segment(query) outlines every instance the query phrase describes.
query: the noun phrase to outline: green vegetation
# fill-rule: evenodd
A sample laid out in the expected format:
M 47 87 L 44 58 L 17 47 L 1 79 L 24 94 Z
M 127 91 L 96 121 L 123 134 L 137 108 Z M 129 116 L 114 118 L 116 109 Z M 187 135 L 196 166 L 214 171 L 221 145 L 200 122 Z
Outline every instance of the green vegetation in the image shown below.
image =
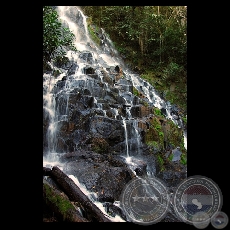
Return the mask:
M 184 125 L 187 125 L 187 116 L 183 116 L 182 118 Z
M 157 150 L 159 147 L 159 143 L 157 141 L 153 141 L 149 140 L 146 142 L 147 145 L 151 147 L 152 150 L 156 148 Z
M 154 114 L 161 117 L 164 117 L 160 109 L 156 107 L 154 109 Z
M 59 76 L 61 73 L 59 70 L 53 70 L 53 75 L 55 78 Z
M 143 106 L 148 107 L 149 106 L 148 102 L 144 101 L 146 100 L 141 99 L 140 102 L 140 104 L 145 105 Z
M 59 21 L 57 12 L 50 6 L 43 6 L 43 66 L 44 66 L 53 59 L 53 60 L 63 58 L 66 54 L 65 48 L 66 49 L 70 49 L 74 51 L 76 51 L 76 49 L 73 42 L 74 42 L 75 36 L 69 29 L 69 28 L 64 27 L 60 21 Z
M 185 115 L 187 112 L 187 6 L 82 6 L 83 11 L 93 22 L 96 25 L 103 28 L 109 36 L 118 52 L 122 55 L 125 63 L 133 70 L 137 67 L 140 71 L 140 76 L 154 86 L 157 91 L 165 95 L 165 99 L 174 104 L 177 104 Z M 170 86 L 175 85 L 175 89 Z
M 165 169 L 164 165 L 164 161 L 161 155 L 159 154 L 157 154 L 157 159 L 159 164 L 160 170 L 160 171 L 164 171 Z
M 181 157 L 180 163 L 186 165 L 187 163 L 187 158 L 185 154 L 182 154 Z
M 98 153 L 107 153 L 108 151 L 109 145 L 106 141 L 105 139 L 97 137 L 96 137 L 92 139 L 92 150 Z
M 154 87 L 155 83 L 154 79 L 151 74 L 142 74 L 141 77 L 147 81 L 152 85 L 153 85 Z
M 55 65 L 59 66 L 65 64 L 69 61 L 68 57 L 64 56 L 57 56 L 55 59 Z
M 155 116 L 149 120 L 148 121 L 149 125 L 150 123 L 149 129 L 146 130 L 145 139 L 145 143 L 153 149 L 157 149 L 160 151 L 164 149 L 164 142 L 165 142 L 170 145 L 175 147 L 179 146 L 182 153 L 182 154 L 186 154 L 188 152 L 187 151 L 184 146 L 184 141 L 183 130 L 175 125 L 172 120 L 163 118 L 159 110 L 157 109 L 156 108 Z M 162 126 L 162 119 L 165 125 Z M 154 107 L 153 110 L 155 109 Z
M 168 158 L 171 162 L 173 158 L 173 154 L 170 154 Z
M 93 25 L 91 23 L 91 19 L 90 17 L 87 21 L 88 26 L 88 30 L 91 37 L 94 42 L 99 46 L 100 44 L 100 40 L 96 34 L 96 32 L 100 31 L 99 30 L 98 26 L 94 26 L 93 28 Z
M 142 78 L 146 80 L 161 94 L 169 101 L 179 107 L 184 124 L 187 124 L 187 22 L 187 8 L 184 6 L 82 6 L 84 14 L 88 16 L 87 20 L 89 32 L 95 44 L 100 45 L 100 40 L 98 36 L 99 28 L 103 28 L 106 32 L 116 48 L 122 56 L 125 63 L 133 70 L 138 69 Z M 76 50 L 74 43 L 75 36 L 69 29 L 64 27 L 58 19 L 58 15 L 54 8 L 49 6 L 43 6 L 43 67 L 50 70 L 48 63 L 51 59 L 59 65 L 67 62 L 66 54 L 66 50 Z M 161 126 L 161 121 L 164 117 L 158 108 L 153 108 L 154 118 L 150 121 L 150 126 L 145 135 L 145 143 L 160 149 L 164 149 L 164 141 L 166 138 Z M 167 142 L 174 146 L 180 146 L 183 154 L 185 155 L 186 151 L 184 147 L 183 132 L 172 121 L 167 120 L 168 127 L 167 134 Z M 95 151 L 101 153 L 108 151 L 108 143 L 104 140 L 96 140 L 92 143 Z M 141 96 L 139 91 L 133 86 L 133 93 L 140 98 L 140 103 L 147 107 L 150 105 Z M 56 78 L 60 73 L 55 69 L 53 73 Z M 186 162 L 184 155 L 182 162 Z
M 186 123 L 187 123 L 187 118 L 186 117 L 182 117 L 183 122 Z
M 71 216 L 72 215 L 68 215 L 72 212 L 75 212 L 75 209 L 71 202 L 69 200 L 65 199 L 60 195 L 56 194 L 51 187 L 47 184 L 42 183 L 45 190 L 46 198 L 46 202 L 47 202 L 51 203 L 57 207 L 57 209 L 60 213 L 63 218 L 63 221 L 67 218 Z
M 187 152 L 184 146 L 184 138 L 182 129 L 177 127 L 171 120 L 168 120 L 167 122 L 169 126 L 168 133 L 168 142 L 175 147 L 178 146 L 180 147 L 180 151 L 185 154 Z
M 158 117 L 154 117 L 149 121 L 150 125 L 150 126 L 148 130 L 146 130 L 145 141 L 145 143 L 153 143 L 157 142 L 158 143 L 157 147 L 160 149 L 163 149 L 164 143 L 164 136 L 160 121 Z
M 139 97 L 139 92 L 133 85 L 133 93 L 134 95 Z

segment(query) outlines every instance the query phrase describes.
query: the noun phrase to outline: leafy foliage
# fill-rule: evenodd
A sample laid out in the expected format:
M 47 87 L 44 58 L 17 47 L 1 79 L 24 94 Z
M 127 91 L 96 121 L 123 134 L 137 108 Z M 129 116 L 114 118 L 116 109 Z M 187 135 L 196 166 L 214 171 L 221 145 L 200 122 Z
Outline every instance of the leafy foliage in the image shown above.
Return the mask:
M 75 36 L 69 29 L 69 28 L 64 27 L 60 21 L 59 21 L 57 12 L 51 7 L 49 6 L 44 6 L 43 9 L 43 64 L 44 64 L 51 61 L 51 59 L 59 58 L 63 57 L 66 53 L 65 49 L 69 49 L 76 50 L 74 46 L 74 42 Z
M 186 111 L 187 98 L 185 94 L 187 93 L 186 87 L 187 83 L 187 6 L 82 6 L 83 12 L 93 20 L 91 21 L 98 26 L 103 28 L 110 37 L 116 48 L 124 59 L 124 61 L 133 71 L 137 66 L 140 71 L 141 77 L 148 77 L 148 81 L 155 86 L 160 93 L 169 91 L 170 85 L 175 83 L 178 90 L 172 91 L 168 94 L 168 99 L 173 103 L 179 104 Z M 156 86 L 153 82 L 157 82 Z
M 183 155 L 182 153 L 180 163 L 184 165 L 188 164 L 187 163 L 187 158 L 184 153 Z
M 163 77 L 162 77 L 163 79 L 168 81 L 173 82 L 177 80 L 177 76 L 182 74 L 179 73 L 184 70 L 183 69 L 181 65 L 180 67 L 177 63 L 171 62 L 170 62 L 167 67 L 163 69 Z

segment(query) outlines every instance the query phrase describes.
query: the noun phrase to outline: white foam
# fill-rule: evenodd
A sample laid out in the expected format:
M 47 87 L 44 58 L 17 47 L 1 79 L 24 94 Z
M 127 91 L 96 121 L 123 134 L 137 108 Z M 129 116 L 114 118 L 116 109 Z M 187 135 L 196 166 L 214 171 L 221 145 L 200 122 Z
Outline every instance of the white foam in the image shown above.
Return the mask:
M 91 198 L 93 194 L 97 199 L 97 194 L 93 192 L 88 191 L 86 187 L 82 184 L 79 181 L 74 175 L 68 175 L 80 189 L 98 208 L 104 213 L 107 218 L 114 222 L 127 222 L 121 218 L 121 217 L 117 215 L 114 217 L 111 216 L 107 213 L 106 212 L 104 207 L 102 203 L 94 200 Z

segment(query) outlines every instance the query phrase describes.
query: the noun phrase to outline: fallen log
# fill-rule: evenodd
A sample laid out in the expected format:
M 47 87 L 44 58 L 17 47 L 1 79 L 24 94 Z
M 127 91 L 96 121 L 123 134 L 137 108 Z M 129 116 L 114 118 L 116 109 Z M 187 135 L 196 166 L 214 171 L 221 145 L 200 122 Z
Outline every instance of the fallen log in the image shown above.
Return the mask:
M 83 217 L 79 214 L 74 206 L 66 196 L 61 194 L 61 193 L 50 185 L 45 181 L 43 179 L 43 198 L 45 202 L 45 203 L 55 214 L 58 218 L 59 219 L 64 222 L 88 222 L 90 221 Z
M 92 222 L 112 222 L 111 220 L 104 216 L 103 212 L 86 196 L 74 182 L 71 178 L 70 178 L 56 166 L 55 165 L 52 169 L 51 174 L 50 176 L 56 181 L 63 191 L 69 198 L 72 201 L 80 203 L 83 208 L 87 214 L 87 219 L 91 221 Z

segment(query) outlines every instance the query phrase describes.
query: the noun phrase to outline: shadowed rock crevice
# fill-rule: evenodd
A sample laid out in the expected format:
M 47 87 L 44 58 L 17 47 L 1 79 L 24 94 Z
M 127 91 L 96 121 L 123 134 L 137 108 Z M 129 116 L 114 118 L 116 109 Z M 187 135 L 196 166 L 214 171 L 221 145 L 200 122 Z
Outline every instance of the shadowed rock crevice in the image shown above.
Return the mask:
M 107 211 L 121 216 L 125 214 L 112 203 L 119 201 L 121 193 L 125 186 L 132 178 L 146 176 L 154 176 L 162 179 L 171 190 L 185 178 L 187 173 L 187 151 L 184 145 L 183 133 L 184 125 L 177 106 L 164 101 L 151 85 L 137 74 L 132 73 L 124 64 L 105 33 L 101 31 L 100 35 L 103 40 L 99 49 L 89 38 L 86 32 L 83 17 L 80 12 L 74 12 L 70 6 L 69 16 L 76 24 L 81 40 L 75 43 L 80 47 L 78 51 L 67 50 L 67 54 L 64 60 L 58 60 L 45 67 L 43 78 L 43 152 L 44 161 L 50 163 L 50 170 L 43 168 L 43 178 L 52 178 L 54 182 L 50 182 L 68 196 L 70 201 L 87 203 L 90 208 L 94 202 L 101 202 Z M 89 217 L 95 210 L 84 208 L 89 215 L 88 221 L 108 222 L 107 217 L 96 209 L 100 216 Z M 76 188 L 73 181 L 69 181 L 70 175 L 77 179 L 81 186 L 90 193 L 90 201 L 80 192 L 81 188 Z M 180 153 L 176 152 L 177 147 L 180 147 Z M 79 195 L 74 196 L 71 192 L 75 192 Z M 51 66 L 55 71 L 50 70 Z M 57 168 L 57 164 L 62 166 Z M 56 158 L 52 158 L 54 154 Z

